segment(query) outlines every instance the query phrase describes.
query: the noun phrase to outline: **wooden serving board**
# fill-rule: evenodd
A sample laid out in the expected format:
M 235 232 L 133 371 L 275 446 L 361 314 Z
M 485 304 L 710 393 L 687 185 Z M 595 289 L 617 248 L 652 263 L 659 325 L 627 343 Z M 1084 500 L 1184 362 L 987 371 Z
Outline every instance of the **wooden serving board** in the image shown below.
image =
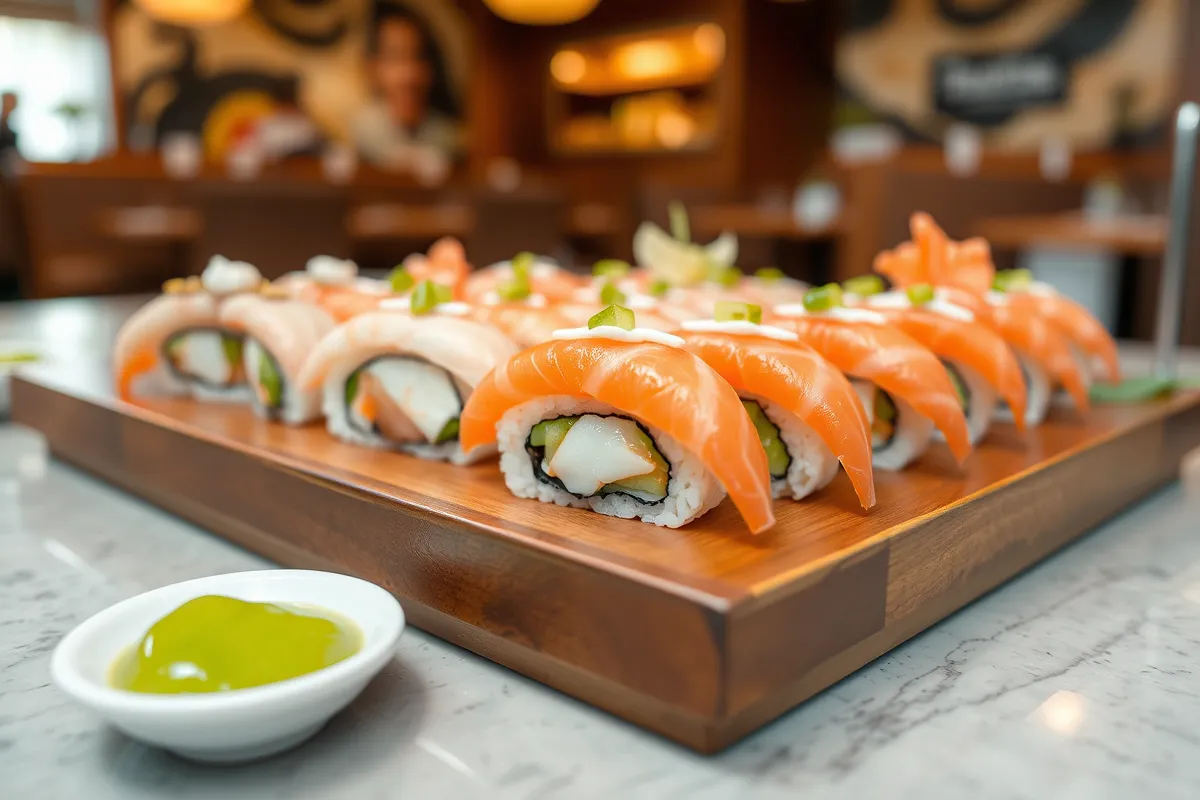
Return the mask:
M 1181 395 L 1146 405 L 1098 408 L 1087 420 L 1061 411 L 1025 441 L 1008 425 L 994 430 L 961 472 L 941 445 L 905 473 L 877 475 L 878 508 L 861 512 L 845 475 L 809 502 L 777 502 L 778 527 L 754 538 L 728 502 L 681 531 L 513 498 L 507 491 L 495 462 L 462 468 L 343 445 L 317 427 L 291 429 L 257 420 L 247 408 L 180 400 L 117 401 L 100 367 L 87 371 L 34 372 L 13 381 L 13 420 L 43 431 L 54 454 L 284 565 L 345 571 L 378 582 L 400 597 L 414 625 L 700 751 L 715 751 L 735 741 L 1006 580 L 1175 476 L 1183 453 L 1200 444 L 1200 394 Z

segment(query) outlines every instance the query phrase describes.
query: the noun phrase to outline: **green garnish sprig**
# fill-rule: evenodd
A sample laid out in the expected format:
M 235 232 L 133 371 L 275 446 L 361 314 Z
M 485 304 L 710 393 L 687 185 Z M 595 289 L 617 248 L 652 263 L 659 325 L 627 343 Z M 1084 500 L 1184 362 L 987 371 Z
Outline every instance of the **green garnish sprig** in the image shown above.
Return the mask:
M 594 329 L 598 327 L 607 326 L 617 327 L 626 330 L 633 330 L 636 326 L 636 320 L 634 312 L 630 309 L 613 303 L 591 317 L 587 324 L 588 329 Z

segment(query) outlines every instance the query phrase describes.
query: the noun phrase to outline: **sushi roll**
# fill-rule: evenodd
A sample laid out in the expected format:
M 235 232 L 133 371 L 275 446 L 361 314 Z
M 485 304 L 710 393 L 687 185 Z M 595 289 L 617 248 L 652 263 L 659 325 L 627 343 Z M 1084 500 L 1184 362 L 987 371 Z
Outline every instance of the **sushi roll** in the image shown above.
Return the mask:
M 812 349 L 800 343 L 795 333 L 761 323 L 761 307 L 735 303 L 718 307 L 718 320 L 685 322 L 679 334 L 687 348 L 716 370 L 737 392 L 753 422 L 768 459 L 773 497 L 790 496 L 798 501 L 829 484 L 838 473 L 839 462 L 846 471 L 865 510 L 875 504 L 870 424 L 864 408 L 847 378 Z
M 449 286 L 455 298 L 460 298 L 463 294 L 467 278 L 471 271 L 471 265 L 467 260 L 463 245 L 454 237 L 443 237 L 435 242 L 429 249 L 427 254 L 412 254 L 404 260 L 403 267 L 415 282 L 430 280 L 440 285 Z M 393 287 L 394 291 L 400 287 Z
M 515 255 L 511 260 L 495 263 L 474 272 L 467 277 L 464 283 L 464 299 L 469 302 L 492 305 L 505 301 L 505 286 L 515 281 L 528 283 L 530 292 L 553 300 L 568 299 L 587 279 L 563 269 L 556 261 L 526 252 Z
M 463 412 L 461 434 L 465 450 L 498 445 L 506 484 L 514 495 L 669 527 L 681 527 L 719 504 L 727 491 L 753 533 L 774 525 L 767 457 L 753 424 L 732 387 L 698 357 L 682 348 L 679 337 L 636 326 L 633 311 L 612 305 L 591 318 L 586 328 L 558 331 L 552 341 L 527 349 L 497 368 L 476 388 Z
M 243 334 L 243 366 L 246 379 L 252 390 L 252 406 L 257 413 L 267 419 L 298 426 L 316 419 L 321 415 L 321 398 L 319 390 L 304 390 L 299 384 L 299 375 L 307 357 L 335 325 L 331 316 L 317 306 L 289 299 L 277 291 L 233 297 L 225 303 L 220 312 L 221 325 Z
M 1026 425 L 1038 425 L 1044 420 L 1053 399 L 1056 387 L 1063 387 L 1078 410 L 1086 413 L 1090 408 L 1088 377 L 1083 365 L 1073 354 L 1069 341 L 1044 318 L 1034 313 L 1028 305 L 1019 299 L 1013 299 L 1001 292 L 990 292 L 986 298 L 990 324 L 1013 349 L 1020 363 L 1027 384 Z M 1013 410 L 1002 408 L 1002 416 L 1012 416 Z
M 113 367 L 118 396 L 128 400 L 135 394 L 190 395 L 198 399 L 242 401 L 248 398 L 243 361 L 243 338 L 240 332 L 224 325 L 220 319 L 222 305 L 237 294 L 257 291 L 265 284 L 256 267 L 242 262 L 235 262 L 216 256 L 208 264 L 200 277 L 172 280 L 163 285 L 164 294 L 137 311 L 121 326 L 114 345 Z
M 792 332 L 850 378 L 869 382 L 867 412 L 872 425 L 873 465 L 881 470 L 901 470 L 928 449 L 935 427 L 941 430 L 956 459 L 962 464 L 971 449 L 967 424 L 955 387 L 940 359 L 922 345 L 892 325 L 879 312 L 860 308 L 847 308 L 841 304 L 841 289 L 836 283 L 810 290 L 803 304 L 780 306 L 775 309 L 776 324 Z
M 1016 355 L 1026 384 L 1025 423 L 1031 427 L 1044 421 L 1057 385 L 1064 387 L 1077 407 L 1084 412 L 1089 408 L 1086 373 L 1072 355 L 1070 343 L 1034 305 L 1030 298 L 1006 292 L 996 284 L 994 267 L 987 242 L 979 238 L 953 243 L 927 214 L 914 214 L 910 222 L 913 240 L 876 256 L 874 268 L 901 288 L 929 282 L 934 288 L 935 298 L 965 308 L 996 331 Z M 1005 401 L 998 405 L 997 416 L 1002 419 L 1013 418 L 1013 409 Z
M 391 288 L 387 282 L 359 276 L 357 264 L 351 260 L 319 255 L 309 259 L 303 272 L 295 272 L 284 275 L 275 281 L 274 285 L 292 299 L 318 306 L 325 311 L 337 322 L 345 321 L 358 314 L 373 310 L 378 307 L 380 301 L 392 295 Z
M 299 384 L 303 391 L 321 390 L 328 431 L 341 440 L 370 447 L 399 450 L 420 457 L 464 464 L 488 454 L 484 451 L 467 454 L 459 444 L 460 419 L 464 404 L 484 375 L 516 353 L 516 347 L 497 331 L 466 318 L 432 314 L 417 316 L 386 311 L 365 313 L 337 327 L 318 343 L 301 370 Z
M 942 360 L 953 383 L 967 419 L 970 442 L 975 444 L 982 439 L 991 424 L 1001 398 L 1013 410 L 1019 428 L 1023 430 L 1025 425 L 1026 386 L 1019 362 L 1004 340 L 989 326 L 964 307 L 937 298 L 932 287 L 926 284 L 916 284 L 903 291 L 876 292 L 882 285 L 875 276 L 866 276 L 846 283 L 860 304 L 884 315 L 888 322 L 926 347 Z
M 1112 383 L 1120 383 L 1121 375 L 1116 342 L 1106 329 L 1084 306 L 1060 293 L 1049 284 L 1033 280 L 1028 270 L 1012 270 L 997 273 L 994 283 L 995 288 L 1003 290 L 1011 302 L 1026 306 L 1030 312 L 1045 319 L 1060 334 L 1068 339 L 1074 356 L 1081 364 L 1089 382 L 1097 379 Z

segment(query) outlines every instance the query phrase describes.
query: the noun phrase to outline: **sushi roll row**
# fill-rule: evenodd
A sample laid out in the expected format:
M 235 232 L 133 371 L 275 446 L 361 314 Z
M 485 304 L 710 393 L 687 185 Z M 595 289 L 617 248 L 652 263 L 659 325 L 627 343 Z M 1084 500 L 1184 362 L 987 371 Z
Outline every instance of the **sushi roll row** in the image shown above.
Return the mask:
M 673 527 L 687 524 L 729 496 L 753 532 L 771 527 L 775 498 L 805 499 L 845 471 L 864 510 L 875 505 L 874 469 L 902 470 L 941 440 L 961 465 L 994 421 L 1008 414 L 1020 430 L 1040 423 L 1059 389 L 1086 411 L 1089 381 L 1117 377 L 1115 343 L 1084 310 L 1023 273 L 995 273 L 985 242 L 951 242 L 927 215 L 913 215 L 913 240 L 877 257 L 874 275 L 812 289 L 770 270 L 748 278 L 734 267 L 737 240 L 725 235 L 707 246 L 691 242 L 683 209 L 673 207 L 671 233 L 646 223 L 635 236 L 636 267 L 614 259 L 598 262 L 589 276 L 575 274 L 529 252 L 473 272 L 459 243 L 448 238 L 407 259 L 383 281 L 362 278 L 353 262 L 317 256 L 301 271 L 267 283 L 253 266 L 216 257 L 199 277 L 167 282 L 163 294 L 131 317 L 118 336 L 113 362 L 118 391 L 125 399 L 154 390 L 248 403 L 267 420 L 296 425 L 323 419 L 330 434 L 348 443 L 464 465 L 494 456 L 513 495 Z

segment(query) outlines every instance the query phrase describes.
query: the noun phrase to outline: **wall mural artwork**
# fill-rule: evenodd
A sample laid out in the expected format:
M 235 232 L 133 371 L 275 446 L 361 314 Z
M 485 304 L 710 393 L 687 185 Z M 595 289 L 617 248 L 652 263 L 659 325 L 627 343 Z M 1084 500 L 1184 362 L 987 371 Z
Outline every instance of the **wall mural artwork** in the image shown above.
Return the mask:
M 959 123 L 978 127 L 987 146 L 1013 150 L 1035 150 L 1048 140 L 1062 141 L 1080 150 L 1137 144 L 1160 134 L 1175 99 L 1183 11 L 1182 0 L 850 0 L 845 34 L 837 47 L 837 72 L 841 95 L 838 123 L 841 128 L 883 123 L 897 127 L 907 139 L 941 141 L 948 127 Z
M 118 0 L 113 16 L 113 48 L 127 143 L 134 149 L 153 149 L 178 132 L 199 137 L 207 160 L 224 162 L 240 150 L 254 147 L 265 160 L 320 153 L 333 144 L 353 145 L 363 159 L 389 170 L 421 169 L 446 163 L 462 152 L 467 50 L 466 25 L 457 8 L 447 0 L 255 0 L 246 14 L 230 22 L 204 28 L 183 28 L 159 23 L 131 0 Z

